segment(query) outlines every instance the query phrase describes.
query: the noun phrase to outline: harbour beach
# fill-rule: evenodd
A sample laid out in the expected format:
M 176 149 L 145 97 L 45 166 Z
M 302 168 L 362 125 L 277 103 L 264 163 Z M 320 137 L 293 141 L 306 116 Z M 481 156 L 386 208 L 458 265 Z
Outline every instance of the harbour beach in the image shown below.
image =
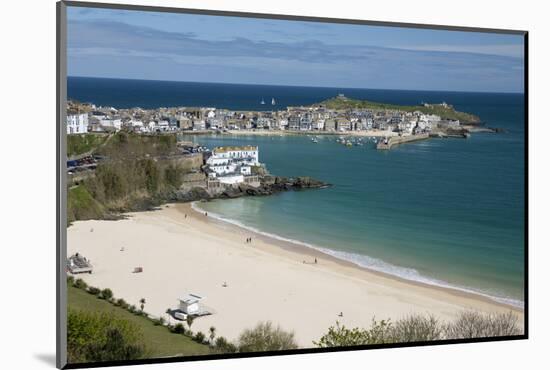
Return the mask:
M 299 345 L 303 348 L 313 347 L 312 341 L 317 340 L 337 321 L 347 326 L 369 327 L 373 318 L 397 320 L 413 313 L 434 315 L 443 320 L 453 320 L 458 312 L 469 309 L 485 312 L 515 312 L 523 323 L 523 310 L 497 302 L 483 296 L 409 281 L 360 267 L 310 248 L 258 234 L 195 211 L 190 204 L 166 204 L 160 210 L 127 214 L 127 219 L 116 221 L 77 221 L 68 228 L 68 255 L 79 253 L 87 257 L 95 267 L 93 273 L 80 275 L 89 285 L 113 290 L 115 297 L 124 299 L 131 304 L 137 304 L 142 297 L 146 299 L 145 311 L 151 315 L 167 317 L 166 310 L 177 308 L 178 298 L 192 292 L 205 297 L 202 303 L 214 314 L 196 319 L 191 330 L 207 332 L 210 326 L 215 326 L 219 334 L 233 341 L 244 329 L 252 327 L 260 321 L 271 321 L 286 330 L 294 331 Z M 142 267 L 143 273 L 133 273 L 135 267 Z

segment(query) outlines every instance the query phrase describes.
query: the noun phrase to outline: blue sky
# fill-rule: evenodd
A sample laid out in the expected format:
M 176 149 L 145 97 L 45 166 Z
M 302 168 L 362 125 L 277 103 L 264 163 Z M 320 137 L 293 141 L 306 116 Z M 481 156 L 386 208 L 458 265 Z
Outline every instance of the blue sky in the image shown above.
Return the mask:
M 184 81 L 343 87 L 360 88 L 423 90 L 517 92 L 523 92 L 523 36 L 512 35 L 339 24 L 181 14 L 68 7 L 68 76 L 79 76 Z

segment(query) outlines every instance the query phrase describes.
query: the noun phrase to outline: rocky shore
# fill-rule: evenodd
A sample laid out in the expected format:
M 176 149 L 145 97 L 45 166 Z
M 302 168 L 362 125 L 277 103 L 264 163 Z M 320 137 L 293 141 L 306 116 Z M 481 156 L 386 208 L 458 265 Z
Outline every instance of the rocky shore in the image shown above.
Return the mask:
M 310 189 L 319 189 L 331 186 L 330 184 L 321 181 L 310 177 L 297 177 L 293 178 L 274 176 L 262 176 L 259 187 L 255 187 L 245 184 L 239 184 L 238 186 L 227 188 L 221 191 L 213 192 L 201 187 L 194 187 L 188 190 L 178 190 L 171 192 L 168 196 L 167 201 L 172 202 L 187 202 L 199 200 L 228 199 L 246 196 L 266 196 L 285 191 L 290 191 Z

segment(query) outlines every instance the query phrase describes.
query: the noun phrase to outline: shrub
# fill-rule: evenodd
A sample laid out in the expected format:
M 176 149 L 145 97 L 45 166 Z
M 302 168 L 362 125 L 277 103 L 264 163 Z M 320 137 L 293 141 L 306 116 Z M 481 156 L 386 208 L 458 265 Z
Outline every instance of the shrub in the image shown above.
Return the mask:
M 74 285 L 76 288 L 81 289 L 86 289 L 87 287 L 87 285 L 85 281 L 80 278 L 79 278 L 75 280 Z
M 98 288 L 91 286 L 86 290 L 90 293 L 90 294 L 98 296 L 100 294 L 101 290 Z
M 146 354 L 146 349 L 143 344 L 143 336 L 139 328 L 136 324 L 107 313 L 93 313 L 69 309 L 67 317 L 67 349 L 68 359 L 69 363 L 117 360 L 128 360 L 140 358 Z
M 238 340 L 238 347 L 240 352 L 265 351 L 272 351 L 290 349 L 294 349 L 298 347 L 294 339 L 294 333 L 284 331 L 278 325 L 275 329 L 270 321 L 266 322 L 261 322 L 252 329 L 247 329 L 242 332 Z
M 107 300 L 109 300 L 113 298 L 113 292 L 108 288 L 101 290 L 101 297 Z
M 126 309 L 128 308 L 128 304 L 124 299 L 120 298 L 116 300 L 115 305 L 119 306 Z
M 430 315 L 426 316 L 420 315 L 411 315 L 396 322 L 391 328 L 389 334 L 389 342 L 395 343 L 404 342 L 411 342 L 430 341 L 442 339 L 444 327 L 434 316 Z
M 392 326 L 389 320 L 383 320 L 379 322 L 373 319 L 370 329 L 363 329 L 357 328 L 349 329 L 337 322 L 336 321 L 336 326 L 331 326 L 326 334 L 322 336 L 318 342 L 313 341 L 313 344 L 320 347 L 351 346 L 384 343 L 389 342 L 391 337 L 390 333 Z
M 128 307 L 128 311 L 132 313 L 136 313 L 137 309 L 135 305 L 131 305 Z
M 74 277 L 69 275 L 67 277 L 67 285 L 69 286 L 74 285 Z
M 458 314 L 458 318 L 447 326 L 445 332 L 448 339 L 476 338 L 502 336 L 519 335 L 523 333 L 518 324 L 518 318 L 513 312 L 503 313 L 498 313 L 486 314 L 474 311 L 464 311 Z
M 206 338 L 205 334 L 199 331 L 193 336 L 193 339 L 197 342 L 203 344 Z
M 185 329 L 182 323 L 177 323 L 174 327 L 173 329 L 174 333 L 180 334 L 184 334 L 185 333 Z
M 217 338 L 216 339 L 214 343 L 214 348 L 217 353 L 233 353 L 237 351 L 237 347 L 232 343 L 228 341 L 225 337 L 221 336 Z

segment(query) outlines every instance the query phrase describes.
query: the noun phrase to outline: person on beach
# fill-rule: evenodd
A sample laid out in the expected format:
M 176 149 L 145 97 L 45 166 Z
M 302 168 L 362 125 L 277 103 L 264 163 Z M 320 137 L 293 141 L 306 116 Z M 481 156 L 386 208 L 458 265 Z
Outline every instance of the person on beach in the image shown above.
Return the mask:
M 338 316 L 341 317 L 343 317 L 343 312 L 340 312 Z
M 187 214 L 186 215 L 185 213 L 184 218 L 187 218 Z
M 315 264 L 317 264 L 317 258 L 315 258 L 314 261 Z
M 205 214 L 206 218 L 208 215 L 208 213 L 206 211 Z

